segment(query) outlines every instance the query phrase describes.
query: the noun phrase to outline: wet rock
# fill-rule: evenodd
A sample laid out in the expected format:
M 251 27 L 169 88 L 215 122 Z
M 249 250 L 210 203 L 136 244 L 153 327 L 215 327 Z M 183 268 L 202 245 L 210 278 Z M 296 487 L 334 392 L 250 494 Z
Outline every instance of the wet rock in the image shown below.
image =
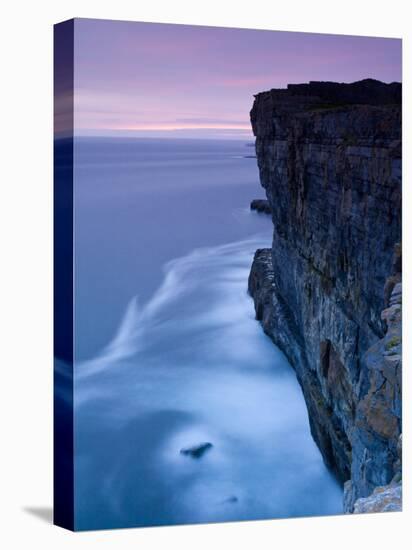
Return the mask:
M 193 446 L 181 449 L 180 453 L 184 455 L 190 456 L 197 459 L 202 457 L 204 453 L 211 449 L 213 447 L 212 443 L 208 442 L 204 442 Z
M 272 253 L 271 249 L 258 249 L 255 253 L 254 259 L 248 281 L 248 287 L 249 293 L 253 296 L 255 305 L 256 319 L 262 322 L 262 325 L 265 331 L 270 331 L 273 312 L 273 294 L 274 276 L 272 264 Z
M 364 369 L 362 372 L 360 382 L 366 389 L 357 406 L 354 425 L 351 435 L 352 449 L 352 463 L 351 467 L 352 487 L 345 500 L 345 511 L 353 511 L 358 498 L 369 496 L 375 487 L 381 487 L 394 482 L 399 482 L 402 477 L 402 321 L 401 317 L 402 287 L 401 283 L 397 283 L 393 289 L 389 301 L 389 307 L 382 312 L 382 318 L 387 322 L 387 333 L 366 351 L 363 358 Z
M 295 369 L 306 401 L 312 434 L 327 464 L 345 484 L 345 511 L 352 511 L 359 498 L 369 497 L 377 487 L 387 486 L 401 467 L 397 449 L 401 426 L 401 220 L 401 85 L 396 83 L 389 85 L 369 79 L 352 84 L 318 83 L 290 85 L 284 90 L 270 90 L 256 95 L 251 113 L 261 185 L 265 190 L 271 211 L 274 229 L 272 248 L 256 252 L 249 279 L 249 291 L 254 298 L 256 314 L 266 332 L 283 351 Z
M 262 213 L 271 214 L 271 208 L 268 201 L 264 199 L 256 199 L 251 201 L 250 208 L 251 210 L 255 210 Z
M 366 513 L 387 512 L 402 511 L 402 488 L 400 484 L 395 484 L 376 488 L 369 497 L 361 498 L 356 501 L 354 507 L 354 513 Z

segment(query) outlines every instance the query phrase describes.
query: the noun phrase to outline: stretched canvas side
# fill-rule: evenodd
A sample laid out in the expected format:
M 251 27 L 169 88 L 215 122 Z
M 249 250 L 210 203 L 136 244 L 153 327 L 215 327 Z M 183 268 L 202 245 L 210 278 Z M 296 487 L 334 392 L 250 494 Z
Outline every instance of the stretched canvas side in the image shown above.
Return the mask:
M 54 524 L 74 530 L 74 451 L 73 428 L 73 143 L 73 116 L 74 44 L 74 19 L 55 25 L 54 30 Z

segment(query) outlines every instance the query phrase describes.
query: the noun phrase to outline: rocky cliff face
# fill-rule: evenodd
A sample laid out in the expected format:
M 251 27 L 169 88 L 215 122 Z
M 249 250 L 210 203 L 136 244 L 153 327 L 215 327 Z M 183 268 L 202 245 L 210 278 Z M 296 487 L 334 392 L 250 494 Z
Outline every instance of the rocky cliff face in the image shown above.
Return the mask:
M 371 496 L 375 489 L 400 480 L 399 438 L 401 431 L 401 273 L 400 248 L 401 228 L 401 85 L 367 80 L 352 84 L 318 83 L 291 85 L 286 90 L 273 90 L 256 95 L 251 114 L 261 183 L 269 201 L 274 227 L 272 248 L 256 252 L 249 280 L 249 289 L 255 301 L 256 314 L 266 332 L 285 353 L 294 367 L 306 401 L 312 433 L 328 465 L 345 485 L 345 509 L 353 512 L 357 499 Z

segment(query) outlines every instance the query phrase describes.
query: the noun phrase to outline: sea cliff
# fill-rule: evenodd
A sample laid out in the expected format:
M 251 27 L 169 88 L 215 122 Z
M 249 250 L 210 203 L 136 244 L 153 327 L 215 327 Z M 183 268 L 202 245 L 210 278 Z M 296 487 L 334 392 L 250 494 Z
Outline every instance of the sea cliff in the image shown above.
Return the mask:
M 249 291 L 254 299 L 256 314 L 265 331 L 284 352 L 295 369 L 306 401 L 312 434 L 327 464 L 345 486 L 344 506 L 345 512 L 400 509 L 401 495 L 401 251 L 401 84 L 386 84 L 369 79 L 351 84 L 313 82 L 256 94 L 251 114 L 261 184 L 265 190 L 273 222 L 273 248 L 256 251 L 249 279 Z

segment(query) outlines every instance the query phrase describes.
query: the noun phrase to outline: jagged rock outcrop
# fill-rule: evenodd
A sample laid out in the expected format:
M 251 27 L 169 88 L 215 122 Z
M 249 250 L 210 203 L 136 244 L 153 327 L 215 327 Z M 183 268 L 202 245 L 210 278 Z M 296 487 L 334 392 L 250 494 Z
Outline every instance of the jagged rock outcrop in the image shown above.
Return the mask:
M 370 513 L 394 511 L 401 511 L 402 507 L 402 487 L 400 483 L 395 484 L 384 487 L 379 487 L 374 490 L 371 496 L 358 499 L 355 504 L 354 513 Z
M 387 308 L 380 315 L 387 325 L 387 331 L 384 337 L 371 346 L 363 357 L 366 370 L 361 373 L 368 390 L 357 405 L 354 428 L 351 433 L 352 455 L 352 479 L 345 483 L 345 511 L 361 511 L 372 502 L 382 502 L 382 494 L 386 503 L 390 502 L 390 495 L 396 496 L 396 501 L 392 502 L 391 510 L 401 509 L 400 496 L 402 491 L 395 490 L 402 478 L 402 436 L 401 431 L 402 401 L 402 282 L 397 282 L 393 288 Z M 378 487 L 369 501 L 363 499 L 355 500 L 361 495 L 370 494 L 370 487 Z M 390 284 L 400 276 L 399 270 L 389 278 Z
M 249 290 L 255 301 L 256 314 L 267 333 L 284 352 L 294 367 L 306 401 L 312 433 L 327 463 L 342 482 L 352 481 L 345 486 L 345 510 L 352 511 L 358 499 L 370 496 L 376 487 L 385 486 L 393 480 L 400 463 L 396 449 L 401 430 L 400 279 L 401 198 L 401 84 L 387 85 L 370 79 L 353 84 L 315 83 L 288 86 L 286 90 L 273 90 L 256 95 L 251 114 L 260 179 L 271 208 L 274 229 L 272 249 L 257 250 L 249 279 Z
M 253 201 L 252 199 L 250 206 L 251 210 L 255 210 L 262 213 L 271 214 L 271 209 L 270 205 L 268 201 L 264 199 L 254 199 Z

